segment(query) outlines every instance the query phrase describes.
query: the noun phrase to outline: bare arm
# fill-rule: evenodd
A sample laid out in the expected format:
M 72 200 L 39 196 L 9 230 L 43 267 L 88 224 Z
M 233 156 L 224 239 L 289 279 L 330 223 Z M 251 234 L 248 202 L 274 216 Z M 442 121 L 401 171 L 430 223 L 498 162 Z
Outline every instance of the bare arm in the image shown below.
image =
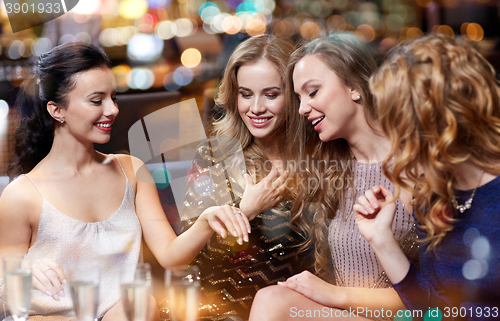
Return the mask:
M 235 236 L 240 240 L 248 240 L 248 232 L 249 224 L 247 219 L 242 215 L 234 215 L 235 209 L 228 206 L 210 208 L 204 211 L 190 229 L 177 237 L 166 217 L 160 202 L 156 187 L 147 169 L 140 160 L 132 157 L 133 168 L 140 169 L 136 176 L 142 178 L 135 181 L 136 191 L 136 211 L 142 227 L 144 239 L 161 265 L 167 267 L 191 263 L 215 231 L 225 238 L 228 232 Z M 133 171 L 129 161 L 127 170 L 129 174 Z M 128 164 L 125 159 L 121 164 Z M 129 156 L 120 156 L 122 159 Z
M 330 284 L 309 272 L 305 271 L 290 278 L 285 282 L 279 283 L 280 286 L 284 286 L 300 293 L 310 299 L 320 304 L 328 307 L 344 309 L 352 309 L 363 308 L 371 310 L 379 310 L 384 309 L 384 311 L 391 310 L 394 316 L 399 309 L 405 309 L 405 307 L 395 290 L 391 288 L 377 289 L 353 287 L 341 287 Z

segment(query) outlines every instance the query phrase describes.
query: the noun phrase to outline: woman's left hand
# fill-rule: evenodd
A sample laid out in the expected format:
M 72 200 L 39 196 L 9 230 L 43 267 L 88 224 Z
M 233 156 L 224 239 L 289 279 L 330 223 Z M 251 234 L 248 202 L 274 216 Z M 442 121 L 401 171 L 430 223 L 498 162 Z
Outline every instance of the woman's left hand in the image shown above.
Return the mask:
M 198 219 L 206 220 L 209 225 L 216 233 L 220 234 L 223 238 L 227 238 L 227 232 L 237 238 L 239 245 L 243 244 L 243 241 L 247 242 L 249 241 L 248 234 L 252 231 L 247 217 L 237 208 L 229 205 L 225 205 L 223 206 L 216 206 L 208 208 L 202 213 Z
M 331 301 L 335 296 L 333 294 L 335 290 L 335 286 L 321 279 L 308 271 L 304 271 L 300 273 L 289 278 L 284 282 L 278 282 L 278 285 L 283 286 L 295 291 L 316 302 L 322 305 L 327 306 L 335 306 L 335 303 Z

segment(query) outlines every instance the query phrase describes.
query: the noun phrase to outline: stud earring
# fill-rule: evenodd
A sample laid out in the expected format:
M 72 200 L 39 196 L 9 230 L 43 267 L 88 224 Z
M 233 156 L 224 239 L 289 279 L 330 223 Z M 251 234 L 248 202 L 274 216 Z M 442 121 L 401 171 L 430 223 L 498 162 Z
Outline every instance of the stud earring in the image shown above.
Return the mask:
M 62 125 L 64 123 L 64 119 L 61 119 L 60 122 Z
M 360 100 L 361 98 L 360 94 L 359 96 L 358 94 L 356 97 L 356 100 Z

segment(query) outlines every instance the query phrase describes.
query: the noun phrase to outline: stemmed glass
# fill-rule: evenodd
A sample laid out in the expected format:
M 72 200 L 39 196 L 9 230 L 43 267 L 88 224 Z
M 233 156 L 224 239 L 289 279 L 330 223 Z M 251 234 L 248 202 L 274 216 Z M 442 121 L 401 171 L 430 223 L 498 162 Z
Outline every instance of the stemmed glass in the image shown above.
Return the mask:
M 100 272 L 97 264 L 87 263 L 81 263 L 70 269 L 69 277 L 72 301 L 77 317 L 77 321 L 94 321 L 97 316 L 99 293 L 99 286 Z
M 32 281 L 31 262 L 28 258 L 18 257 L 3 257 L 3 273 L 5 280 L 5 293 L 11 314 L 15 321 L 24 321 L 28 319 L 31 299 L 32 287 Z
M 169 315 L 172 321 L 194 321 L 198 320 L 198 312 L 200 301 L 200 283 L 199 268 L 196 266 L 181 266 L 165 270 L 165 280 L 167 300 L 168 300 Z
M 149 305 L 149 299 L 151 295 L 151 285 L 152 281 L 151 274 L 151 266 L 147 263 L 139 263 L 135 271 L 126 269 L 122 271 L 121 282 L 121 295 L 126 316 L 129 321 L 145 321 L 148 319 Z

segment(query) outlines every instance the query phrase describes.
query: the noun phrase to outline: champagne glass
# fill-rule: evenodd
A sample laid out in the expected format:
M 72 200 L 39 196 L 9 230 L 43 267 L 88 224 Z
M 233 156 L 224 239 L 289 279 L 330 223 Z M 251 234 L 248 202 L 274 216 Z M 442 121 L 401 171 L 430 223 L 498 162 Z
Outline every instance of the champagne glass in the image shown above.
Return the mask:
M 82 263 L 70 269 L 69 273 L 70 287 L 73 304 L 77 317 L 76 321 L 95 321 L 97 315 L 99 295 L 99 283 L 100 275 L 99 268 L 97 264 Z
M 28 319 L 31 299 L 32 287 L 32 281 L 31 262 L 28 258 L 18 257 L 3 257 L 3 273 L 5 280 L 5 293 L 8 305 L 13 318 L 16 321 L 24 321 Z
M 194 321 L 198 320 L 198 312 L 200 301 L 200 283 L 199 268 L 196 266 L 180 266 L 175 268 L 167 269 L 165 273 L 166 296 L 168 301 L 169 315 L 172 321 Z
M 151 273 L 151 266 L 147 263 L 139 263 L 134 271 L 129 269 L 125 269 L 122 271 L 121 284 L 121 295 L 125 313 L 127 317 L 128 321 L 145 321 L 148 319 L 149 305 L 149 301 L 151 294 L 151 286 L 152 282 Z

